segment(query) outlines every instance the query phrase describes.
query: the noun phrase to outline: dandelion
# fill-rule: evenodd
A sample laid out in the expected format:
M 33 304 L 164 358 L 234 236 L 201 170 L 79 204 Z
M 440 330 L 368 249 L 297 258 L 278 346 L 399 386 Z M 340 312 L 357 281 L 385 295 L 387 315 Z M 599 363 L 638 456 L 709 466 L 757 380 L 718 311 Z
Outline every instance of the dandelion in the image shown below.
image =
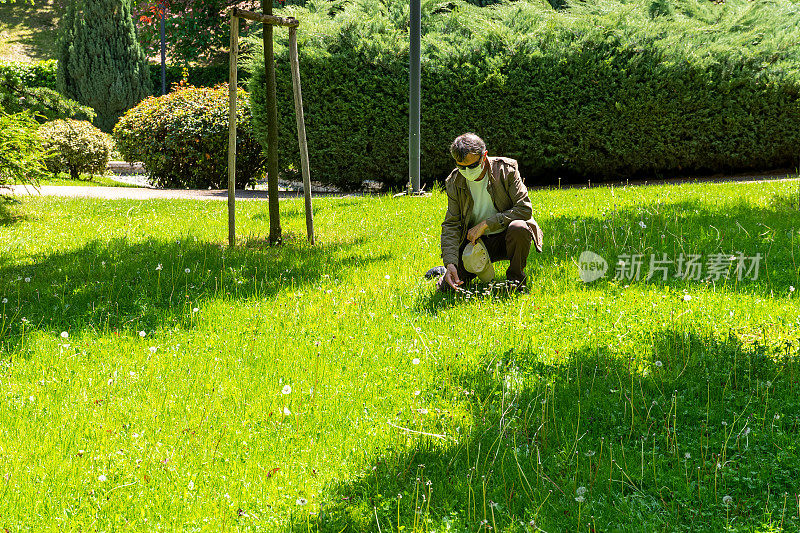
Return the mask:
M 308 502 L 306 498 L 299 498 L 296 500 L 296 504 L 300 506 L 305 506 Z
M 31 395 L 29 398 L 29 402 L 33 403 L 34 401 L 35 403 L 35 396 Z
M 583 503 L 585 501 L 585 497 L 581 495 L 575 497 L 575 501 L 579 503 Z
M 157 271 L 161 271 L 163 268 L 162 264 L 159 263 L 155 269 Z
M 752 428 L 746 427 L 743 432 L 743 433 L 744 436 L 748 436 L 750 433 Z
M 766 381 L 765 384 L 766 388 L 770 388 L 772 385 L 771 381 Z
M 639 226 L 643 229 L 647 227 L 644 221 L 639 221 Z
M 663 364 L 660 360 L 656 360 L 658 361 L 655 361 L 654 365 L 659 368 L 663 366 Z
M 199 308 L 198 307 L 194 307 L 192 310 L 193 313 L 197 313 L 199 310 Z
M 151 354 L 155 354 L 157 350 L 157 347 L 155 346 L 151 346 L 149 349 L 149 350 Z
M 794 292 L 795 291 L 795 287 L 794 286 L 790 286 L 789 289 L 790 292 Z
M 288 407 L 284 407 L 283 409 L 283 413 L 286 417 L 287 416 L 291 415 L 291 412 Z
M 417 365 L 420 363 L 420 359 L 419 358 L 415 358 L 412 360 L 412 364 Z
M 727 426 L 727 421 L 722 421 L 722 426 Z
M 25 277 L 24 280 L 27 283 L 29 283 L 31 279 L 30 277 Z
M 6 304 L 8 303 L 8 299 L 4 297 L 2 300 L 2 304 Z
M 685 294 L 683 297 L 683 301 L 685 301 L 687 302 L 691 300 L 691 295 Z
M 107 477 L 104 475 L 102 474 L 98 476 L 98 481 L 102 482 L 106 482 L 107 481 Z
M 415 390 L 414 392 L 414 396 L 419 396 L 421 392 L 420 390 Z
M 291 386 L 287 384 L 283 387 L 282 392 L 283 395 L 287 395 L 291 393 L 292 391 Z
M 723 502 L 726 506 L 732 503 L 733 499 L 730 495 L 725 495 L 722 499 Z
M 109 378 L 107 382 L 107 385 L 110 386 L 113 384 L 113 378 Z
M 136 376 L 136 372 L 134 371 L 130 371 L 129 374 L 130 377 L 134 377 Z
M 427 414 L 428 414 L 428 410 L 426 408 L 422 408 L 418 410 L 419 413 L 424 415 Z
M 691 454 L 688 452 L 687 451 L 684 455 L 684 458 L 688 460 L 689 459 L 691 458 Z
M 60 335 L 62 339 L 68 339 L 69 337 L 69 335 L 67 331 L 62 331 Z
M 586 487 L 584 486 L 579 486 L 576 490 L 576 494 L 579 496 L 583 496 L 587 491 Z
M 144 338 L 146 336 L 146 332 L 144 331 L 139 331 L 138 334 L 141 338 Z
M 587 457 L 591 457 L 595 455 L 596 453 L 595 451 L 591 450 L 586 452 L 583 454 Z

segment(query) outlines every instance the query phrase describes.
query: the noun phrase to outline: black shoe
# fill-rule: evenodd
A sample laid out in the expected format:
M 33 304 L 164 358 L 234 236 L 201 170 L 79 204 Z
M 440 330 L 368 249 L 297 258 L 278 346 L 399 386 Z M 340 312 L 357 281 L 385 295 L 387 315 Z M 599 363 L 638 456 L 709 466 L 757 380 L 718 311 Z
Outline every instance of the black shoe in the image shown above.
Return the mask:
M 428 270 L 424 275 L 425 278 L 430 280 L 431 279 L 439 277 L 444 275 L 447 271 L 444 266 L 438 266 Z

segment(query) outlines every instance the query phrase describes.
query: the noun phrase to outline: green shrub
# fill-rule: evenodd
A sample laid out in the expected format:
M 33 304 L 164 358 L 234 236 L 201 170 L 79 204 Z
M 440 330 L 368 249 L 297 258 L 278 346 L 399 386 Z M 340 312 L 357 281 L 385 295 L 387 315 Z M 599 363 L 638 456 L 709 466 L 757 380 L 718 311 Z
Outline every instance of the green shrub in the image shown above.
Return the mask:
M 149 97 L 125 114 L 114 129 L 113 134 L 117 148 L 127 161 L 142 161 L 153 184 L 163 187 L 222 188 L 227 187 L 228 127 L 228 87 L 226 83 L 214 88 L 184 88 L 160 97 Z M 253 134 L 248 93 L 239 88 L 237 108 L 237 187 L 252 184 L 265 164 L 261 148 Z
M 60 93 L 94 109 L 97 114 L 96 124 L 104 131 L 110 132 L 117 120 L 124 112 L 150 94 L 150 79 L 146 59 L 137 39 L 130 9 L 130 0 L 76 0 L 68 3 L 60 23 L 58 49 L 57 88 Z
M 39 179 L 45 177 L 45 169 L 43 161 L 46 154 L 39 133 L 39 125 L 29 112 L 10 114 L 0 109 L 0 187 L 5 187 L 14 183 L 30 183 L 35 185 Z
M 104 133 L 87 121 L 73 120 L 68 119 L 49 122 L 42 125 L 40 129 L 40 134 L 43 140 L 43 147 L 50 153 L 45 162 L 48 171 L 54 174 L 67 170 L 72 179 L 78 179 L 80 173 L 101 174 L 106 171 L 112 147 L 111 141 L 108 135 Z
M 517 158 L 529 183 L 552 180 L 554 175 L 605 178 L 644 174 L 723 171 L 795 165 L 800 143 L 800 47 L 786 44 L 800 41 L 800 6 L 787 0 L 764 3 L 732 0 L 719 4 L 689 0 L 666 0 L 653 7 L 653 0 L 639 0 L 623 3 L 588 0 L 557 12 L 544 3 L 515 2 L 483 9 L 455 0 L 448 11 L 435 2 L 423 3 L 422 124 L 422 176 L 427 182 L 443 178 L 454 167 L 446 148 L 453 137 L 472 130 L 486 138 L 490 153 Z M 343 11 L 330 16 L 326 2 L 312 1 L 304 8 L 288 8 L 281 13 L 302 20 L 298 39 L 312 178 L 352 188 L 369 178 L 400 187 L 408 181 L 408 54 L 407 12 L 400 3 L 363 0 L 346 4 Z M 278 31 L 276 53 L 279 117 L 279 151 L 282 166 L 299 168 L 289 65 L 285 45 L 286 33 Z M 250 40 L 255 50 L 251 82 L 254 122 L 259 140 L 266 141 L 266 127 L 263 62 L 258 40 Z
M 222 65 L 194 66 L 185 67 L 170 65 L 166 65 L 166 88 L 169 93 L 183 78 L 183 72 L 185 68 L 188 74 L 187 80 L 190 85 L 197 87 L 213 87 L 221 83 L 227 83 L 229 78 L 229 64 Z M 151 63 L 149 66 L 151 83 L 155 93 L 160 95 L 161 85 L 161 66 L 157 63 Z M 244 86 L 249 79 L 248 72 L 240 68 L 237 82 L 240 86 Z
M 0 79 L 9 78 L 18 79 L 23 86 L 28 87 L 45 87 L 54 90 L 56 89 L 56 82 L 57 60 L 51 59 L 33 63 L 27 62 L 0 60 Z

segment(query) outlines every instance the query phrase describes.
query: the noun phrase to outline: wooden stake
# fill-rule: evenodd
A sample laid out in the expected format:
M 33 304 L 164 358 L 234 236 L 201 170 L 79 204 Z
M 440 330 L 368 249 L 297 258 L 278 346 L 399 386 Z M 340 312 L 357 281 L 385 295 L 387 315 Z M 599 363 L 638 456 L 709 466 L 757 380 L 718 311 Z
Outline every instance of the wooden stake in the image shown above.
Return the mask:
M 289 49 L 294 97 L 295 111 L 301 160 L 301 168 L 303 180 L 307 233 L 309 242 L 313 245 L 315 241 L 314 236 L 313 218 L 309 164 L 301 89 L 297 40 L 297 27 L 289 27 Z
M 235 179 L 236 157 L 236 137 L 237 123 L 236 114 L 237 92 L 237 70 L 238 42 L 238 17 L 232 14 L 231 23 L 229 65 L 229 135 L 228 158 L 228 214 L 229 246 L 234 246 L 235 242 Z

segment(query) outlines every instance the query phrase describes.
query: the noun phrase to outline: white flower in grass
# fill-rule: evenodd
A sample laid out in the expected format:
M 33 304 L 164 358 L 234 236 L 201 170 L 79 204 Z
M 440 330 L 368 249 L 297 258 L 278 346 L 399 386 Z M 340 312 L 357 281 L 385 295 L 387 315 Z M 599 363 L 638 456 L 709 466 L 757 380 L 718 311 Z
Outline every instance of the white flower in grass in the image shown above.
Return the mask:
M 579 497 L 580 496 L 584 495 L 587 491 L 586 487 L 584 486 L 580 486 L 576 489 L 576 493 Z
M 98 476 L 98 481 L 101 482 L 105 482 L 107 481 L 107 477 L 104 475 L 102 474 Z
M 732 503 L 733 499 L 730 495 L 725 495 L 722 499 L 723 502 L 726 506 Z
M 384 276 L 386 280 L 389 280 L 390 278 L 390 274 L 389 276 L 388 274 Z
M 583 503 L 585 501 L 585 497 L 581 495 L 575 498 L 575 501 L 579 503 Z
M 27 283 L 29 283 L 31 279 L 30 277 L 25 277 L 24 280 Z
M 159 263 L 155 269 L 157 271 L 161 271 L 163 268 L 162 264 Z
M 286 417 L 287 416 L 291 415 L 291 412 L 288 407 L 284 407 L 283 409 L 283 413 Z
M 197 313 L 199 310 L 200 309 L 196 307 L 195 306 L 192 310 L 193 313 Z
M 184 272 L 187 274 L 189 274 L 191 272 L 190 268 L 186 267 L 188 268 L 185 268 Z
M 296 504 L 300 506 L 303 506 L 307 505 L 308 501 L 306 498 L 301 498 L 303 497 L 296 499 Z
M 687 301 L 687 302 L 691 300 L 691 295 L 687 294 L 686 293 L 683 297 L 683 301 Z
M 663 363 L 659 360 L 658 360 L 654 362 L 654 365 L 659 368 L 663 366 Z
M 194 490 L 194 483 L 193 481 L 189 481 L 188 485 L 188 489 L 190 490 Z
M 414 396 L 419 396 L 421 392 L 420 390 L 415 390 L 414 392 Z
M 425 408 L 422 408 L 418 410 L 419 413 L 424 415 L 428 414 L 429 411 Z
M 69 335 L 67 331 L 62 331 L 60 335 L 62 339 L 68 339 L 69 337 Z
M 141 338 L 144 338 L 146 336 L 146 332 L 144 331 L 139 331 L 138 334 Z
M 752 428 L 746 427 L 743 432 L 743 433 L 744 436 L 748 436 L 750 433 Z
M 35 401 L 35 396 L 31 395 L 29 398 L 29 402 L 32 403 L 36 402 Z
M 287 384 L 283 387 L 282 392 L 283 395 L 289 395 L 292 391 L 292 390 L 291 386 Z
M 691 454 L 688 452 L 687 451 L 684 455 L 684 458 L 688 460 L 689 459 L 691 458 Z
M 8 303 L 8 299 L 4 297 L 2 300 L 2 304 L 6 304 Z
M 412 364 L 417 365 L 420 363 L 420 359 L 419 358 L 415 358 L 413 359 L 412 360 Z
M 151 346 L 149 349 L 150 353 L 155 354 L 157 351 L 157 347 L 155 346 Z
M 591 457 L 595 455 L 596 453 L 595 451 L 591 450 L 588 451 L 583 454 L 587 457 Z
M 790 292 L 794 292 L 795 291 L 795 287 L 794 286 L 790 286 L 789 289 Z
M 640 221 L 639 224 L 640 227 L 644 229 L 645 228 L 647 227 L 644 221 Z

